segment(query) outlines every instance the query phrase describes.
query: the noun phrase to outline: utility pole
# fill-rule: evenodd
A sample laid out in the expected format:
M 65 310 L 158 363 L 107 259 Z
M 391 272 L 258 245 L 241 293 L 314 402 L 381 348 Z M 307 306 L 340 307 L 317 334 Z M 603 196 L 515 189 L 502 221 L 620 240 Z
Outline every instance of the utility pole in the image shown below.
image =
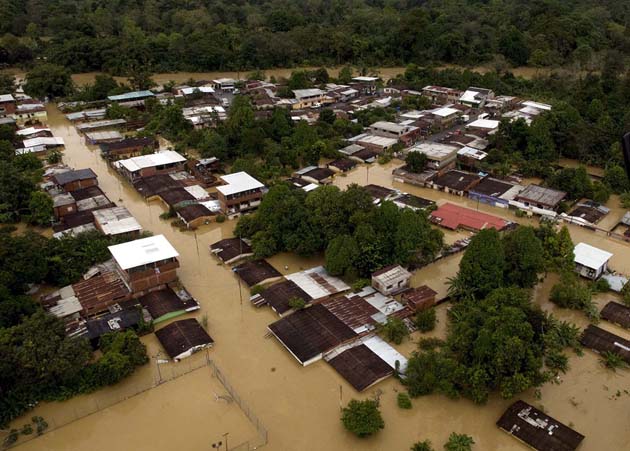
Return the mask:
M 229 432 L 227 432 L 223 434 L 223 435 L 225 442 L 225 451 L 228 451 L 228 438 Z

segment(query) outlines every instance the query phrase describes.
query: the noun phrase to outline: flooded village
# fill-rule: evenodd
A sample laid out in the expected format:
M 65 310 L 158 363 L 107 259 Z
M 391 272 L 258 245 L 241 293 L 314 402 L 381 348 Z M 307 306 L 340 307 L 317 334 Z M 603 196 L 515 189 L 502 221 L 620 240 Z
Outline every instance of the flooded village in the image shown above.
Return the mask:
M 43 402 L 12 423 L 18 427 L 34 415 L 44 417 L 51 430 L 31 440 L 21 439 L 14 446 L 25 450 L 178 449 L 363 450 L 407 449 L 418 440 L 444 443 L 452 432 L 472 435 L 479 450 L 551 449 L 548 444 L 537 447 L 531 437 L 554 434 L 545 425 L 554 423 L 572 450 L 630 449 L 630 371 L 606 369 L 592 348 L 627 356 L 630 333 L 620 291 L 630 273 L 627 211 L 616 194 L 603 204 L 584 199 L 568 202 L 567 192 L 543 186 L 543 179 L 507 174 L 501 178 L 488 174 L 481 165 L 502 120 L 530 123 L 553 106 L 473 87 L 464 91 L 429 85 L 420 92 L 395 83 L 385 83 L 390 76 L 356 76 L 346 83 L 326 83 L 319 88 L 295 89 L 289 98 L 279 96 L 280 84 L 264 80 L 241 80 L 233 74 L 188 86 L 188 74 L 168 90 L 129 92 L 94 104 L 37 104 L 46 114 L 16 119 L 23 152 L 46 155 L 59 151 L 62 159 L 46 169 L 42 187 L 55 201 L 54 237 L 94 230 L 106 235 L 133 234 L 135 239 L 109 247 L 114 264 L 67 287 L 54 287 L 39 298 L 44 308 L 66 321 L 68 334 L 85 334 L 99 318 L 106 331 L 129 305 L 138 306 L 156 330 L 141 337 L 150 361 L 120 383 L 61 402 Z M 593 295 L 598 311 L 615 302 L 597 325 L 602 342 L 614 343 L 609 350 L 594 338 L 580 356 L 569 352 L 569 370 L 541 386 L 505 400 L 493 392 L 484 405 L 436 394 L 413 398 L 413 408 L 405 411 L 397 406 L 397 395 L 407 389 L 394 374 L 401 373 L 422 337 L 446 338 L 450 304 L 449 281 L 456 276 L 467 245 L 483 229 L 512 230 L 521 225 L 537 226 L 544 221 L 567 228 L 575 246 L 576 269 L 587 279 L 608 278 L 613 289 Z M 265 259 L 254 259 L 250 240 L 235 236 L 238 219 L 257 210 L 271 187 L 244 171 L 231 172 L 221 159 L 201 157 L 193 148 L 184 152 L 163 136 L 148 138 L 137 132 L 147 125 L 105 116 L 112 103 L 143 110 L 148 99 L 166 104 L 182 100 L 183 118 L 196 129 L 212 128 L 229 117 L 234 98 L 247 94 L 259 115 L 284 107 L 294 123 L 316 124 L 323 109 L 352 121 L 360 112 L 395 107 L 391 120 L 377 120 L 342 141 L 333 158 L 326 155 L 282 178 L 293 190 L 316 191 L 322 186 L 364 186 L 376 206 L 390 201 L 401 210 L 426 211 L 433 230 L 442 230 L 445 245 L 433 260 L 406 269 L 396 264 L 374 271 L 367 285 L 354 290 L 351 281 L 328 274 L 323 252 L 307 258 L 283 251 Z M 358 438 L 343 428 L 339 412 L 351 399 L 376 399 L 387 427 L 369 439 Z M 400 344 L 389 343 L 377 333 L 390 316 L 412 325 L 415 312 L 434 307 L 438 325 L 428 333 L 414 332 Z M 550 301 L 550 293 L 560 276 L 549 272 L 533 287 L 533 304 L 583 329 L 593 327 L 584 312 L 562 308 Z M 90 303 L 80 291 L 98 279 L 107 279 L 109 290 Z M 413 171 L 411 154 L 423 155 L 423 169 Z M 401 100 L 412 98 L 419 108 L 401 108 Z M 562 159 L 561 167 L 577 166 L 576 160 Z M 169 74 L 155 81 L 161 85 L 174 78 Z M 518 422 L 533 435 L 519 434 Z M 588 175 L 600 180 L 603 174 L 591 170 Z

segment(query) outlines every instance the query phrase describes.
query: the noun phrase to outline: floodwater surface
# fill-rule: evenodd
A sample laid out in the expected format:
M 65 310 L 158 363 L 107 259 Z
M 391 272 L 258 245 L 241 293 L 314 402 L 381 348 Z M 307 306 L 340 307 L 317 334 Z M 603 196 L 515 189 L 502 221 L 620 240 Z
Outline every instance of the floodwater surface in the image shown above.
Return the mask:
M 235 221 L 205 226 L 194 232 L 181 232 L 158 217 L 162 210 L 159 204 L 148 203 L 108 168 L 95 149 L 86 147 L 70 123 L 52 105 L 49 109 L 49 122 L 55 135 L 63 137 L 66 143 L 64 161 L 75 168 L 91 167 L 98 175 L 100 185 L 112 200 L 127 207 L 143 226 L 155 234 L 164 234 L 179 252 L 181 281 L 202 305 L 196 317 L 207 317 L 208 330 L 216 342 L 208 354 L 219 366 L 234 387 L 269 430 L 269 450 L 406 450 L 417 440 L 430 439 L 438 450 L 452 431 L 473 435 L 477 449 L 504 451 L 529 449 L 495 427 L 495 423 L 510 402 L 493 396 L 486 405 L 478 406 L 467 400 L 453 400 L 437 395 L 414 399 L 412 410 L 400 410 L 396 404 L 396 393 L 404 389 L 393 377 L 360 395 L 326 363 L 318 362 L 303 368 L 278 342 L 267 335 L 267 325 L 278 319 L 269 308 L 256 309 L 249 304 L 247 288 L 240 285 L 230 270 L 209 255 L 208 244 L 231 235 Z M 207 367 L 158 387 L 24 444 L 25 449 L 66 450 L 123 449 L 146 450 L 170 449 L 193 450 L 210 449 L 215 437 L 226 432 L 242 440 L 255 440 L 255 433 L 249 424 L 244 424 L 233 403 L 227 407 L 214 399 L 214 393 L 221 391 Z M 630 389 L 630 372 L 623 371 L 615 373 L 603 369 L 594 353 L 586 350 L 583 357 L 570 356 L 571 369 L 558 384 L 546 384 L 539 400 L 531 389 L 521 397 L 587 436 L 580 449 L 587 451 L 630 449 L 630 397 L 623 391 Z M 393 162 L 385 166 L 374 165 L 369 171 L 363 166 L 336 180 L 337 185 L 376 183 L 442 202 L 453 202 L 521 222 L 534 223 L 531 219 L 515 217 L 513 213 L 435 191 L 392 182 L 391 170 L 401 162 Z M 14 423 L 18 426 L 36 413 L 49 418 L 71 414 L 81 403 L 120 397 L 122 393 L 153 382 L 158 375 L 154 356 L 151 363 L 120 384 L 67 402 L 43 404 Z M 364 398 L 379 396 L 386 428 L 370 439 L 358 439 L 344 430 L 339 419 L 340 407 L 353 398 Z M 424 267 L 413 275 L 413 286 L 427 284 L 443 295 L 446 291 L 445 279 L 456 274 L 461 253 Z M 585 241 L 615 253 L 611 264 L 615 269 L 630 274 L 630 261 L 627 245 L 576 227 L 569 227 L 574 241 Z M 283 274 L 322 263 L 322 256 L 304 259 L 282 254 L 269 260 Z M 536 302 L 565 318 L 586 325 L 582 314 L 557 308 L 546 301 L 553 279 L 549 278 L 535 292 Z M 431 335 L 445 336 L 447 304 L 438 307 L 439 326 Z M 154 335 L 142 337 L 153 357 L 160 348 Z M 412 352 L 419 334 L 397 347 L 407 356 Z M 449 242 L 468 234 L 456 232 L 446 235 Z M 216 425 L 215 419 L 224 415 L 231 417 Z M 602 295 L 602 301 L 614 296 Z

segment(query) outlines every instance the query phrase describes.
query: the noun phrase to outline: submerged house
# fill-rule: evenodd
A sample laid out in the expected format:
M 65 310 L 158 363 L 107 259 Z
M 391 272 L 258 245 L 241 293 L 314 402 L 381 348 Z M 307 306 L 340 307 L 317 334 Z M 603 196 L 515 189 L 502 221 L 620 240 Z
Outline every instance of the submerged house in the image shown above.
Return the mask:
M 178 171 L 184 170 L 187 159 L 175 151 L 166 150 L 158 152 L 152 154 L 142 155 L 114 162 L 114 167 L 118 169 L 123 176 L 132 182 L 141 178 L 172 173 Z
M 532 448 L 539 451 L 572 451 L 578 448 L 585 437 L 581 434 L 523 401 L 519 400 L 509 407 L 497 422 L 497 426 Z
M 217 256 L 224 264 L 231 264 L 237 261 L 254 255 L 250 244 L 240 238 L 236 237 L 234 238 L 229 238 L 221 240 L 210 245 L 210 252 Z
M 384 295 L 395 295 L 409 288 L 410 280 L 412 275 L 406 269 L 399 265 L 390 265 L 379 270 L 373 273 L 371 277 L 372 283 L 372 287 L 374 288 Z
M 214 341 L 210 336 L 203 328 L 196 319 L 191 318 L 173 322 L 155 332 L 156 336 L 171 359 L 177 362 L 199 351 L 213 346 Z
M 113 257 L 115 263 L 127 286 L 136 294 L 141 294 L 155 289 L 164 288 L 167 284 L 177 281 L 178 258 L 179 254 L 163 235 L 157 235 L 108 247 Z
M 605 330 L 595 325 L 589 324 L 583 333 L 580 342 L 583 346 L 587 347 L 600 354 L 610 352 L 619 355 L 626 363 L 630 364 L 630 340 L 621 337 Z
M 585 243 L 578 243 L 574 249 L 574 255 L 575 271 L 582 276 L 589 279 L 594 280 L 598 279 L 607 269 L 608 262 L 613 255 L 613 254 L 589 245 Z
M 229 215 L 233 215 L 241 213 L 257 208 L 260 204 L 264 193 L 265 185 L 260 182 L 246 172 L 241 172 L 225 175 L 220 177 L 224 185 L 217 186 L 218 198 L 223 213 Z

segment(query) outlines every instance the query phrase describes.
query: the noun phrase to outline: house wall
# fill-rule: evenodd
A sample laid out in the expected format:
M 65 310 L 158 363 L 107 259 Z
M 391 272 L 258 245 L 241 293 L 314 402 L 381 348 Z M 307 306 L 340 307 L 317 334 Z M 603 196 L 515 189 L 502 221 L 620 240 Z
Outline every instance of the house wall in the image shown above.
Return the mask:
M 58 219 L 70 214 L 74 213 L 77 211 L 77 207 L 76 203 L 72 203 L 70 204 L 57 207 L 54 207 L 54 214 L 56 219 Z
M 410 279 L 407 277 L 403 277 L 401 276 L 392 281 L 390 281 L 386 284 L 381 281 L 378 277 L 372 277 L 372 286 L 381 293 L 385 295 L 390 295 L 398 292 L 404 289 L 409 287 Z
M 580 264 L 575 264 L 575 271 L 583 277 L 593 280 L 595 280 L 599 278 L 607 268 L 607 264 L 605 264 L 598 269 L 590 268 Z
M 225 197 L 222 193 L 218 192 L 218 199 L 220 203 L 222 212 L 226 214 L 230 214 L 237 213 L 241 211 L 245 211 L 250 209 L 257 208 L 263 196 L 261 191 L 254 192 L 235 197 L 231 196 L 229 198 Z
M 16 106 L 16 102 L 14 101 L 12 102 L 4 102 L 0 103 L 0 116 L 11 115 L 15 114 L 17 108 Z
M 133 269 L 125 271 L 123 270 L 120 271 L 123 275 L 132 291 L 136 296 L 139 292 L 145 292 L 150 289 L 162 286 L 177 281 L 177 274 L 176 270 L 180 266 L 178 260 L 174 259 L 173 260 L 164 262 L 159 262 L 143 270 L 135 271 Z
M 77 180 L 61 186 L 65 191 L 70 192 L 85 188 L 92 186 L 96 186 L 98 183 L 96 178 L 90 178 L 92 179 Z

